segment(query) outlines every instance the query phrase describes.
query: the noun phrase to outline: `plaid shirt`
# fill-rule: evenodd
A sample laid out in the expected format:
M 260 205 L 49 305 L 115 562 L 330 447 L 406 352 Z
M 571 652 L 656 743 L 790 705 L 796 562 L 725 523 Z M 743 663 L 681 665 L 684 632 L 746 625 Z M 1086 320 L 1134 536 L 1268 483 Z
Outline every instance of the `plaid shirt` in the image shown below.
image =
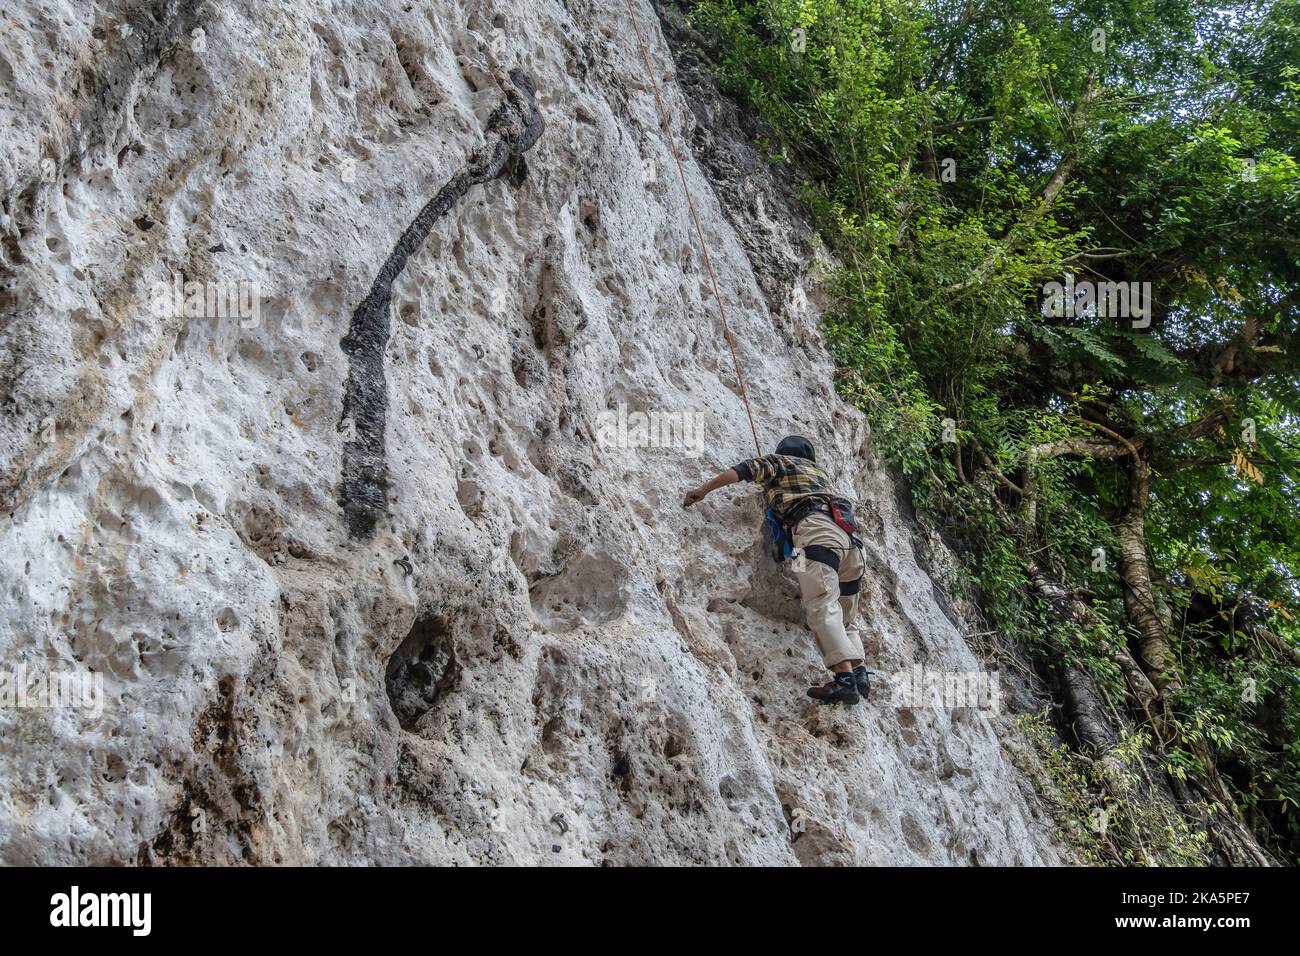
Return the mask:
M 742 481 L 752 481 L 762 485 L 767 504 L 783 522 L 793 507 L 811 498 L 828 500 L 834 496 L 829 479 L 824 470 L 813 462 L 799 457 L 771 454 L 747 460 L 736 465 L 734 469 Z

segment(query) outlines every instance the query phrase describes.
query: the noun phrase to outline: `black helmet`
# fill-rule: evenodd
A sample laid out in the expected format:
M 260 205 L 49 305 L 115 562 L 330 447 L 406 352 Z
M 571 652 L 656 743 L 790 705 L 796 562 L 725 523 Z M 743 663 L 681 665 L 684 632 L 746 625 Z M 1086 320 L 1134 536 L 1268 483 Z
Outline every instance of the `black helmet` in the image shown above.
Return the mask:
M 782 439 L 776 448 L 776 454 L 803 458 L 807 460 L 815 462 L 815 456 L 812 444 L 804 436 L 793 435 Z

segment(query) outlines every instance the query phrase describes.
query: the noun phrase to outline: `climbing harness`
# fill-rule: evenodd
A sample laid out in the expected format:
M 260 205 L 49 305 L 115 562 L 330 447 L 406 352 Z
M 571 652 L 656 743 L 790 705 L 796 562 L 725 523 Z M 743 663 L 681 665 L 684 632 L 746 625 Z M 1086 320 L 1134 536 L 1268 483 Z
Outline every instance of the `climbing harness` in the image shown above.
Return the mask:
M 794 556 L 796 560 L 796 571 L 803 570 L 798 564 L 804 560 L 823 564 L 838 572 L 841 562 L 841 553 L 855 549 L 865 555 L 865 545 L 858 535 L 859 527 L 852 513 L 851 505 L 845 498 L 833 497 L 827 500 L 813 499 L 795 506 L 787 522 L 783 522 L 769 506 L 766 512 L 767 528 L 774 545 L 774 558 L 779 562 Z M 793 531 L 802 520 L 814 513 L 826 514 L 849 537 L 850 548 L 817 545 L 808 545 L 795 554 L 793 547 Z M 850 596 L 860 591 L 862 580 L 861 576 L 855 580 L 839 583 L 840 596 Z
M 631 0 L 626 0 L 629 17 L 635 32 L 646 74 L 652 86 L 660 115 L 661 126 L 665 133 L 678 170 L 688 206 L 709 276 L 739 385 L 742 399 L 750 426 L 757 455 L 762 455 L 745 383 L 736 352 L 734 339 L 726 314 L 716 275 L 684 171 L 684 167 L 671 128 L 667 112 L 649 57 L 648 49 L 643 39 Z
M 862 546 L 857 536 L 859 528 L 853 515 L 850 503 L 844 498 L 832 498 L 829 503 L 830 515 L 832 519 L 849 537 L 856 546 Z
M 773 545 L 773 558 L 779 563 L 791 557 L 793 553 L 793 547 L 790 533 L 782 523 L 772 507 L 767 507 L 765 511 L 765 517 L 768 535 Z

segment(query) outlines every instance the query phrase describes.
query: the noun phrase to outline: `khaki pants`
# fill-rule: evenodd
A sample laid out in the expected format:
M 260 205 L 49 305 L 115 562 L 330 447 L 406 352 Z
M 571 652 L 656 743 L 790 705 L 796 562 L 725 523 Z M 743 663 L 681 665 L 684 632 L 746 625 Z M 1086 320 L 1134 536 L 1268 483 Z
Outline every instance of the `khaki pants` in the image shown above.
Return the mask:
M 844 660 L 860 660 L 864 658 L 863 646 L 854 624 L 858 608 L 860 594 L 840 595 L 840 584 L 857 581 L 863 575 L 864 563 L 862 552 L 852 545 L 848 535 L 826 514 L 814 512 L 799 522 L 793 533 L 793 547 L 800 551 L 810 546 L 820 546 L 830 549 L 839 559 L 838 571 L 824 563 L 796 556 L 795 568 L 807 623 L 814 634 L 824 662 L 828 668 Z

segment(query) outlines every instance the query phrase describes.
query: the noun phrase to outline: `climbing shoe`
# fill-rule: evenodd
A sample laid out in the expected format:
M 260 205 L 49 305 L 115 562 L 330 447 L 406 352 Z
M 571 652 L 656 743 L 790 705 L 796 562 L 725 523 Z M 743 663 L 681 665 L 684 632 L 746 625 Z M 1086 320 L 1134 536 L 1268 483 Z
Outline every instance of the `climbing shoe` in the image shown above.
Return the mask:
M 857 690 L 863 700 L 868 700 L 871 688 L 870 677 L 871 672 L 866 669 L 864 665 L 859 665 L 853 669 L 852 673 L 854 678 Z
M 807 696 L 824 703 L 840 703 L 848 705 L 854 705 L 858 702 L 860 695 L 854 673 L 848 672 L 836 674 L 834 678 L 825 685 L 809 688 L 807 692 Z

